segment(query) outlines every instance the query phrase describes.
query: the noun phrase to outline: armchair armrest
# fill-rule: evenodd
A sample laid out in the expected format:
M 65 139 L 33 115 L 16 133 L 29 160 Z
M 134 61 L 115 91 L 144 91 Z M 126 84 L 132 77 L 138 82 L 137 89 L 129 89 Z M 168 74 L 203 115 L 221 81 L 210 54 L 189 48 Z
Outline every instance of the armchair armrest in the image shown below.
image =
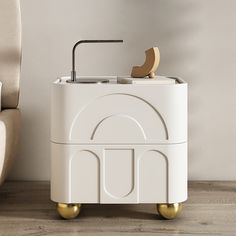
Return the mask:
M 12 165 L 17 152 L 18 143 L 19 143 L 20 121 L 20 111 L 17 109 L 3 109 L 0 113 L 0 186 L 4 180 L 9 172 L 10 168 Z
M 2 104 L 1 100 L 2 94 L 2 82 L 0 80 L 0 113 L 2 109 Z

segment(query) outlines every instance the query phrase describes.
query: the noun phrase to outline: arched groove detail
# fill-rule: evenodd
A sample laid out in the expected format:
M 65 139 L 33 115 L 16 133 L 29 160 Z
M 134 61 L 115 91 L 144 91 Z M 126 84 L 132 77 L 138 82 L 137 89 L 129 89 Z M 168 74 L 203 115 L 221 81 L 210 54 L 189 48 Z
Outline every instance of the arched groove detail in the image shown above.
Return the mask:
M 96 98 L 92 100 L 83 106 L 79 112 L 76 115 L 73 120 L 70 129 L 70 131 L 69 136 L 71 140 L 74 124 L 75 126 L 76 121 L 81 113 L 90 105 L 95 101 L 102 98 L 110 96 L 119 95 L 128 96 L 133 97 L 144 102 L 145 103 L 154 110 L 154 111 L 158 116 L 164 128 L 165 133 L 165 137 L 167 141 L 169 139 L 169 135 L 167 126 L 164 120 L 164 119 L 158 110 L 150 103 L 144 99 L 138 96 L 132 94 L 122 93 L 110 93 L 112 94 L 107 94 Z
M 104 190 L 106 193 L 106 194 L 115 199 L 121 199 L 126 197 L 132 193 L 134 189 L 134 183 L 132 183 L 132 187 L 131 187 L 130 191 L 122 196 L 119 197 L 115 196 L 107 190 L 105 183 L 104 185 Z
M 106 120 L 113 117 L 118 116 L 127 118 L 133 121 L 139 128 L 140 129 L 144 139 L 146 140 L 147 137 L 146 136 L 145 132 L 143 128 L 136 119 L 132 117 L 127 115 L 126 115 L 115 114 L 108 116 L 101 120 L 96 126 L 93 131 L 90 139 L 93 140 L 96 133 L 96 132 L 101 124 Z
M 70 159 L 70 164 L 69 169 L 70 167 L 70 173 L 71 171 L 71 163 L 73 159 L 74 157 L 75 159 L 76 154 L 79 153 L 83 152 L 87 152 L 91 154 L 97 159 L 98 163 L 99 170 L 100 168 L 100 159 L 98 155 L 92 151 L 87 149 L 82 149 L 84 150 L 75 151 L 72 155 Z M 71 184 L 71 181 L 70 182 Z
M 151 152 L 155 152 L 160 154 L 164 159 L 166 163 L 166 177 L 167 183 L 166 190 L 167 202 L 169 202 L 169 164 L 168 157 L 162 152 L 158 150 L 154 149 L 149 149 L 151 150 L 148 150 L 142 153 L 139 159 L 138 164 L 139 162 L 138 169 L 139 171 L 140 169 L 140 162 L 143 157 L 143 155 L 144 157 L 146 153 Z
M 72 162 L 75 157 L 76 159 L 76 156 L 78 153 L 85 152 L 92 154 L 92 158 L 95 158 L 97 160 L 98 172 L 97 181 L 98 191 L 97 195 L 98 193 L 99 202 L 100 200 L 100 159 L 98 155 L 94 152 L 90 150 L 86 149 L 81 149 L 83 150 L 78 150 L 74 152 L 71 156 L 70 160 L 69 161 L 69 174 L 70 172 L 69 179 L 69 191 L 71 196 L 72 194 L 72 182 L 73 182 L 71 178 L 72 170 Z
M 104 169 L 103 176 L 104 174 L 103 182 L 104 190 L 107 195 L 115 199 L 120 199 L 125 198 L 132 193 L 135 187 L 135 162 L 134 149 L 129 149 L 123 148 L 125 149 L 105 149 L 104 151 L 103 168 Z M 125 192 L 119 193 L 118 194 L 113 191 L 114 189 L 110 188 L 111 186 L 115 186 L 115 191 L 117 191 L 117 184 L 120 185 L 118 184 L 125 181 L 126 182 L 130 182 L 130 186 L 129 187 Z M 110 151 L 119 152 L 126 151 L 130 152 L 131 155 L 127 154 L 127 153 L 121 156 L 121 159 L 111 153 L 107 155 L 106 151 Z M 117 175 L 121 175 L 120 176 L 118 183 L 114 182 L 114 179 L 117 179 Z M 119 162 L 118 166 L 114 164 L 119 158 Z M 127 176 L 127 173 L 129 173 L 130 180 Z M 123 166 L 122 168 L 124 168 L 122 173 L 121 169 L 121 166 Z M 114 168 L 118 170 L 118 174 L 114 169 Z M 116 172 L 114 175 L 114 171 Z M 112 171 L 112 175 L 110 175 L 111 173 Z M 109 164 L 114 163 L 111 165 Z M 110 181 L 111 179 L 112 183 Z

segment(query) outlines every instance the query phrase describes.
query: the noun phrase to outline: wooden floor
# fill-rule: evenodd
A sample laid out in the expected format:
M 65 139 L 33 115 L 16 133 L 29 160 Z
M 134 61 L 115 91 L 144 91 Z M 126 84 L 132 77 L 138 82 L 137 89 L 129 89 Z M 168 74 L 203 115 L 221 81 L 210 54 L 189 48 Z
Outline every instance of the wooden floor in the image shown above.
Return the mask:
M 137 205 L 84 205 L 79 218 L 69 221 L 60 219 L 55 210 L 55 204 L 50 201 L 49 190 L 49 183 L 45 182 L 6 182 L 0 189 L 0 235 L 7 236 L 15 236 L 20 235 L 29 236 L 41 236 L 46 235 L 61 236 L 80 235 L 95 236 L 104 235 L 108 236 L 119 235 L 199 235 L 225 235 L 236 236 L 236 182 L 191 182 L 189 185 L 189 200 L 185 203 L 182 215 L 178 219 L 171 221 L 160 219 L 156 213 L 155 205 L 151 204 Z

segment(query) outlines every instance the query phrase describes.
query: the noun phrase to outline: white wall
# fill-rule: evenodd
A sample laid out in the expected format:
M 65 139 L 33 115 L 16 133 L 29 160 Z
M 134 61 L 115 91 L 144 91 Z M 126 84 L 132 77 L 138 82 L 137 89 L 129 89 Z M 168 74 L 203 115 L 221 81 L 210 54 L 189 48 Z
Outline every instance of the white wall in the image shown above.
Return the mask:
M 11 173 L 11 179 L 41 180 L 49 180 L 50 172 L 49 120 L 50 114 L 50 85 L 58 76 L 70 74 L 71 67 L 71 47 L 78 39 L 124 39 L 125 43 L 121 45 L 84 45 L 79 48 L 77 57 L 78 73 L 85 75 L 98 75 L 129 74 L 132 66 L 144 62 L 144 50 L 153 46 L 159 46 L 161 53 L 161 61 L 158 73 L 165 75 L 174 75 L 182 77 L 189 83 L 189 175 L 190 179 L 209 179 L 236 180 L 236 25 L 236 0 L 133 0 L 102 0 L 98 1 L 86 0 L 21 0 L 22 8 L 23 38 L 23 56 L 21 86 L 20 106 L 23 118 L 20 152 Z

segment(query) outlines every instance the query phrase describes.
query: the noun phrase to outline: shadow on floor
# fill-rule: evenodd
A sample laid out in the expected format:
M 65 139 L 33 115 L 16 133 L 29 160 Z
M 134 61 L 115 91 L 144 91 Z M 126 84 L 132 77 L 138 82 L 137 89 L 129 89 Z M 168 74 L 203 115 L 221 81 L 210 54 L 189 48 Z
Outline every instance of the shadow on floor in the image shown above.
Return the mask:
M 0 218 L 11 218 L 32 219 L 57 220 L 61 219 L 56 211 L 56 204 L 50 200 L 50 187 L 48 182 L 39 182 L 35 183 L 29 182 L 7 182 L 1 187 L 0 192 Z M 82 209 L 80 215 L 77 219 L 84 218 L 82 219 L 93 218 L 128 218 L 133 219 L 152 220 L 161 219 L 156 212 L 155 204 L 102 204 L 104 205 L 96 204 L 86 204 L 82 205 Z

